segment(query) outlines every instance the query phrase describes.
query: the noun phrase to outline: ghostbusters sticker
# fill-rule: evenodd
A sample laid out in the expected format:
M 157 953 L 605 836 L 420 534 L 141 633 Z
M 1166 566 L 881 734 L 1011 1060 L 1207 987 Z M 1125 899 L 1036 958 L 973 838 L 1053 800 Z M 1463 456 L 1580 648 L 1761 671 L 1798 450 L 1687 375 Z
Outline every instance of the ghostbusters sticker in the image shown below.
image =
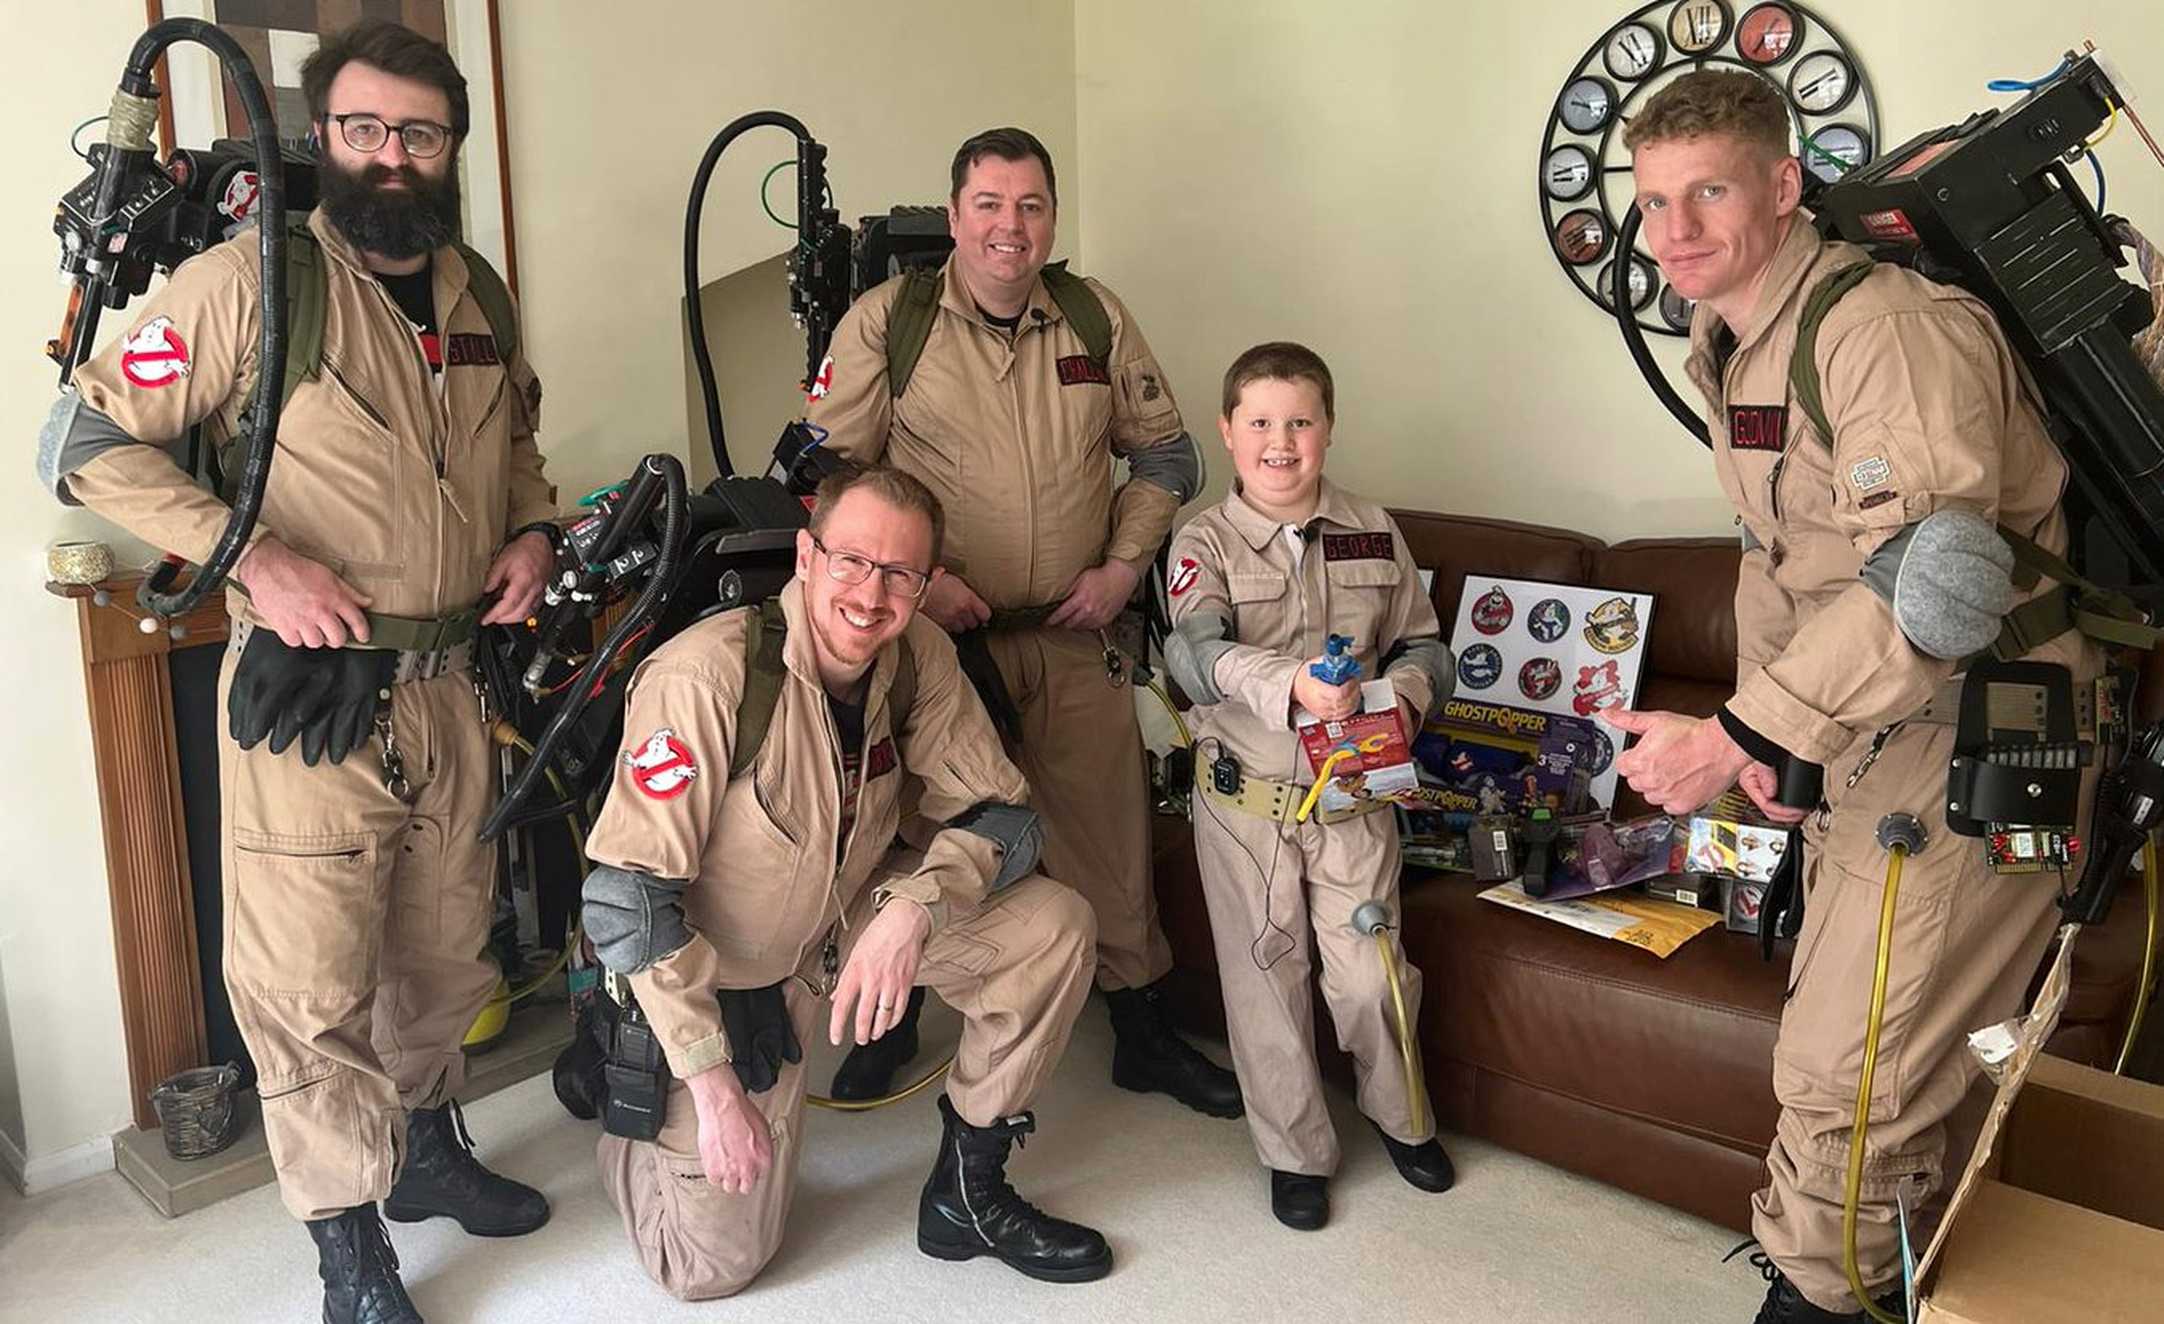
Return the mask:
M 1526 698 L 1538 701 L 1550 697 L 1559 688 L 1562 674 L 1560 664 L 1551 657 L 1536 657 L 1526 662 L 1520 669 L 1518 677 L 1519 689 Z
M 1499 586 L 1493 586 L 1473 604 L 1470 620 L 1477 631 L 1488 635 L 1496 635 L 1508 628 L 1514 616 L 1514 604 Z
M 1590 717 L 1602 710 L 1618 706 L 1623 700 L 1623 689 L 1617 662 L 1612 658 L 1596 665 L 1580 667 L 1573 689 L 1572 707 L 1579 717 Z
M 149 389 L 161 388 L 189 375 L 192 367 L 187 346 L 169 316 L 160 315 L 143 324 L 124 341 L 120 360 L 123 376 L 134 386 Z
M 829 354 L 822 361 L 807 391 L 807 400 L 812 401 L 822 400 L 829 393 L 832 385 L 834 365 L 833 355 Z
M 1484 690 L 1493 685 L 1501 675 L 1502 665 L 1500 653 L 1493 646 L 1486 644 L 1474 644 L 1464 649 L 1459 658 L 1458 671 L 1460 682 L 1470 690 Z
M 237 224 L 248 220 L 256 209 L 260 191 L 259 177 L 254 171 L 237 171 L 227 184 L 216 210 Z
M 1557 598 L 1546 598 L 1536 603 L 1529 612 L 1527 623 L 1528 630 L 1536 640 L 1542 643 L 1554 643 L 1568 631 L 1570 624 L 1570 613 L 1567 605 Z
M 1860 492 L 1867 492 L 1886 483 L 1891 477 L 1890 463 L 1881 456 L 1872 456 L 1852 464 L 1848 475 L 1853 486 Z
M 1638 642 L 1640 625 L 1633 599 L 1622 596 L 1616 596 L 1604 601 L 1587 613 L 1584 634 L 1585 641 L 1601 653 L 1613 655 L 1628 651 Z
M 677 737 L 672 728 L 657 729 L 639 748 L 623 752 L 622 761 L 631 771 L 632 779 L 641 792 L 652 799 L 667 800 L 681 795 L 699 775 L 699 765 L 689 748 Z
M 1182 557 L 1175 566 L 1167 582 L 1168 591 L 1171 596 L 1180 596 L 1194 586 L 1199 576 L 1199 563 L 1191 557 Z
M 1596 727 L 1594 733 L 1595 744 L 1592 753 L 1591 774 L 1597 776 L 1607 771 L 1614 759 L 1614 743 L 1605 730 Z

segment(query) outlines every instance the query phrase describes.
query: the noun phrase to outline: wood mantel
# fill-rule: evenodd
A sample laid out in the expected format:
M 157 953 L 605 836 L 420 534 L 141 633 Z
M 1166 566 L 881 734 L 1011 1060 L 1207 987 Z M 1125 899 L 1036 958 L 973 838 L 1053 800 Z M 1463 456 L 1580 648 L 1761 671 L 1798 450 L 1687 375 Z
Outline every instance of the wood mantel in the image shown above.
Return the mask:
M 213 592 L 179 622 L 183 636 L 176 641 L 166 628 L 143 633 L 134 599 L 139 577 L 126 577 L 91 587 L 47 585 L 55 594 L 76 598 L 102 826 L 133 1110 L 138 1127 L 158 1125 L 148 1097 L 152 1087 L 176 1071 L 205 1064 L 207 1048 L 168 656 L 176 649 L 221 644 L 229 634 L 223 592 Z M 92 596 L 100 588 L 111 602 L 99 607 Z

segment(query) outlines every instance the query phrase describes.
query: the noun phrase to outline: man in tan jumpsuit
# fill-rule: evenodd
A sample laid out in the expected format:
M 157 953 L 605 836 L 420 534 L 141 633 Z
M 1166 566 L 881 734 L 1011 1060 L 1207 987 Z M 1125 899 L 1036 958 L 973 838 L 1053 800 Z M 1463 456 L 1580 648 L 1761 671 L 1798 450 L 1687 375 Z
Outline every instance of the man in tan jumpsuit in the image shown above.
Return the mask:
M 1021 775 L 1007 759 L 943 632 L 916 616 L 939 545 L 939 505 L 920 482 L 885 468 L 845 472 L 824 483 L 774 621 L 754 607 L 713 616 L 666 643 L 635 673 L 626 707 L 626 748 L 590 843 L 583 921 L 605 966 L 628 980 L 674 1075 L 656 1140 L 603 1136 L 598 1153 L 603 1178 L 646 1272 L 683 1300 L 728 1296 L 747 1286 L 779 1248 L 794 1187 L 806 1086 L 800 1048 L 822 997 L 832 996 L 829 1036 L 862 1044 L 891 1033 L 913 985 L 931 986 L 964 1015 L 964 1035 L 940 1102 L 944 1139 L 919 1203 L 918 1246 L 949 1261 L 989 1254 L 1044 1281 L 1085 1281 L 1110 1272 L 1110 1251 L 1098 1233 L 1034 1210 L 1005 1182 L 1008 1146 L 1035 1126 L 1026 1109 L 1056 1065 L 1091 979 L 1093 920 L 1078 895 L 1034 871 L 1040 836 Z M 753 648 L 779 628 L 783 675 L 762 741 L 748 767 L 736 747 Z M 894 845 L 906 802 L 926 833 L 910 850 Z
M 1674 813 L 1693 809 L 1736 780 L 1767 812 L 1796 821 L 1776 800 L 1776 767 L 1787 756 L 1824 765 L 1825 804 L 1805 822 L 1808 902 L 1773 1067 L 1781 1113 L 1753 1223 L 1771 1280 L 1761 1322 L 1862 1319 L 1844 1268 L 1842 1203 L 1887 859 L 1874 831 L 1891 810 L 1915 815 L 1929 840 L 1902 873 L 1859 1216 L 1859 1275 L 1875 1297 L 1900 1296 L 1896 1189 L 1939 1201 L 1965 1156 L 1947 1153 L 1947 1119 L 1976 1078 L 1964 1035 L 2016 1013 L 2055 923 L 2055 876 L 1995 874 L 1979 841 L 1949 833 L 1943 804 L 1953 736 L 1946 687 L 1964 657 L 1989 644 L 2016 595 L 1997 523 L 2061 552 L 2068 536 L 2059 503 L 2068 470 L 2022 390 L 2015 363 L 1988 309 L 1968 295 L 1883 264 L 1831 309 L 1814 347 L 1832 438 L 1820 438 L 1790 391 L 1790 361 L 1804 300 L 1828 273 L 1867 258 L 1857 247 L 1821 241 L 1798 206 L 1800 179 L 1779 94 L 1753 74 L 1701 73 L 1676 81 L 1651 100 L 1627 131 L 1647 244 L 1678 291 L 1698 301 L 1688 371 L 1707 397 L 1718 477 L 1737 510 L 1745 547 L 1737 596 L 1738 692 L 1716 719 L 1622 712 L 1610 720 L 1641 738 L 1617 766 L 1647 799 Z M 2026 655 L 2070 667 L 2078 689 L 2098 673 L 2097 651 L 2068 633 Z
M 456 247 L 455 156 L 468 119 L 463 80 L 443 48 L 397 25 L 367 22 L 325 42 L 303 71 L 323 150 L 323 204 L 308 223 L 327 270 L 322 369 L 286 405 L 260 519 L 226 596 L 234 627 L 219 691 L 233 718 L 220 757 L 224 971 L 237 1022 L 256 1065 L 266 1133 L 285 1204 L 318 1240 L 328 1320 L 417 1321 L 373 1202 L 402 1222 L 447 1213 L 477 1235 L 515 1235 L 542 1225 L 549 1210 L 540 1192 L 487 1172 L 472 1155 L 452 1100 L 463 1079 L 462 1040 L 499 978 L 483 950 L 493 910 L 495 855 L 475 834 L 496 793 L 493 755 L 471 662 L 475 624 L 523 619 L 552 561 L 548 537 L 521 530 L 555 513 L 534 435 L 540 386 L 523 357 L 503 359 Z M 46 470 L 63 499 L 83 503 L 150 543 L 201 564 L 229 518 L 227 506 L 177 467 L 164 448 L 195 425 L 231 436 L 253 395 L 259 327 L 257 240 L 252 230 L 180 266 L 120 339 L 82 367 L 56 412 Z M 342 686 L 336 722 L 259 705 L 294 681 Z
M 1310 672 L 1332 634 L 1348 636 L 1362 676 L 1392 682 L 1408 734 L 1454 686 L 1454 665 L 1426 590 L 1400 532 L 1384 508 L 1331 484 L 1322 473 L 1334 417 L 1334 384 L 1322 359 L 1301 345 L 1271 342 L 1245 351 L 1226 373 L 1220 427 L 1238 476 L 1236 491 L 1183 526 L 1173 540 L 1168 584 L 1173 630 L 1166 644 L 1167 669 L 1191 699 L 1198 765 L 1193 831 L 1217 952 L 1231 1042 L 1257 1153 L 1271 1171 L 1272 1212 L 1290 1227 L 1312 1231 L 1328 1221 L 1327 1181 L 1341 1160 L 1315 1057 L 1312 941 L 1320 962 L 1320 985 L 1341 1045 L 1354 1059 L 1360 1107 L 1376 1127 L 1401 1174 L 1417 1188 L 1440 1193 L 1455 1179 L 1424 1099 L 1416 1111 L 1403 1070 L 1389 978 L 1372 934 L 1353 928 L 1354 911 L 1376 902 L 1395 920 L 1401 864 L 1395 816 L 1386 800 L 1293 821 L 1315 778 L 1295 724 L 1303 712 L 1334 722 L 1359 709 L 1358 681 L 1330 684 Z M 1392 934 L 1408 1016 L 1417 1020 L 1422 978 Z M 1238 764 L 1239 788 L 1222 791 L 1210 768 L 1227 755 Z
M 1097 916 L 1099 983 L 1106 989 L 1117 1037 L 1113 1080 L 1126 1089 L 1164 1092 L 1209 1115 L 1239 1116 L 1238 1082 L 1174 1033 L 1154 985 L 1172 969 L 1150 882 L 1146 768 L 1131 694 L 1103 634 L 1129 600 L 1180 506 L 1200 488 L 1201 465 L 1161 369 L 1125 307 L 1097 281 L 1086 285 L 1113 326 L 1108 362 L 1092 356 L 1042 275 L 1052 245 L 1057 197 L 1049 155 L 1036 138 L 1019 129 L 995 129 L 964 142 L 953 161 L 949 221 L 957 246 L 943 272 L 936 311 L 917 363 L 897 398 L 888 374 L 888 322 L 903 282 L 895 279 L 863 296 L 839 324 L 810 404 L 810 422 L 829 430 L 828 448 L 858 463 L 887 462 L 924 480 L 950 513 L 943 576 L 925 602 L 924 613 L 951 632 L 987 631 L 962 646 L 984 648 L 1018 714 L 1017 755 L 1045 824 L 1047 869 L 1086 896 Z M 838 1096 L 880 1095 L 914 1047 L 915 1000 L 890 1049 L 852 1056 L 835 1079 Z M 1130 480 L 1113 489 L 1113 457 L 1128 461 Z

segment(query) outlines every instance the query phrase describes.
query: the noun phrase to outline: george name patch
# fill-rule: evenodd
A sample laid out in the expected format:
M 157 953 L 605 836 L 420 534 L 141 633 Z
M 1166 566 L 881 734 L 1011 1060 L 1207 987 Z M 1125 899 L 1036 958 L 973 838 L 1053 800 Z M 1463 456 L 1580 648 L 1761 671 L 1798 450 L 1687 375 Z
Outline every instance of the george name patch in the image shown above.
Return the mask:
M 1326 561 L 1377 559 L 1394 560 L 1394 536 L 1386 531 L 1345 534 L 1325 534 L 1322 541 Z
M 1729 409 L 1731 448 L 1738 450 L 1779 452 L 1784 449 L 1785 427 L 1787 412 L 1785 405 L 1731 405 Z
M 898 754 L 893 738 L 889 736 L 883 738 L 869 750 L 865 761 L 864 780 L 868 781 L 893 771 L 898 765 Z
M 444 363 L 448 366 L 478 366 L 499 365 L 501 361 L 494 337 L 488 334 L 468 333 L 454 333 L 444 338 Z
M 1088 384 L 1110 385 L 1111 381 L 1107 367 L 1102 363 L 1086 354 L 1061 357 L 1055 361 L 1059 379 L 1063 387 Z

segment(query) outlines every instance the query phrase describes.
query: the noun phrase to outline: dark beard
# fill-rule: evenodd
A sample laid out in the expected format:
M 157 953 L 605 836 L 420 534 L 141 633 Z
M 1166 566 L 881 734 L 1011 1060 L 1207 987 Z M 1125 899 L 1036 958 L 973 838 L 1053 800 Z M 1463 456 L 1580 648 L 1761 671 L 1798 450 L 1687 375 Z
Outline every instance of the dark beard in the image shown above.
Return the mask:
M 451 243 L 459 233 L 460 201 L 455 162 L 439 182 L 425 177 L 410 166 L 390 167 L 374 163 L 352 173 L 329 161 L 322 162 L 318 172 L 319 206 L 337 229 L 360 250 L 395 260 L 420 256 Z M 405 192 L 384 189 L 381 185 L 395 175 L 408 186 Z

